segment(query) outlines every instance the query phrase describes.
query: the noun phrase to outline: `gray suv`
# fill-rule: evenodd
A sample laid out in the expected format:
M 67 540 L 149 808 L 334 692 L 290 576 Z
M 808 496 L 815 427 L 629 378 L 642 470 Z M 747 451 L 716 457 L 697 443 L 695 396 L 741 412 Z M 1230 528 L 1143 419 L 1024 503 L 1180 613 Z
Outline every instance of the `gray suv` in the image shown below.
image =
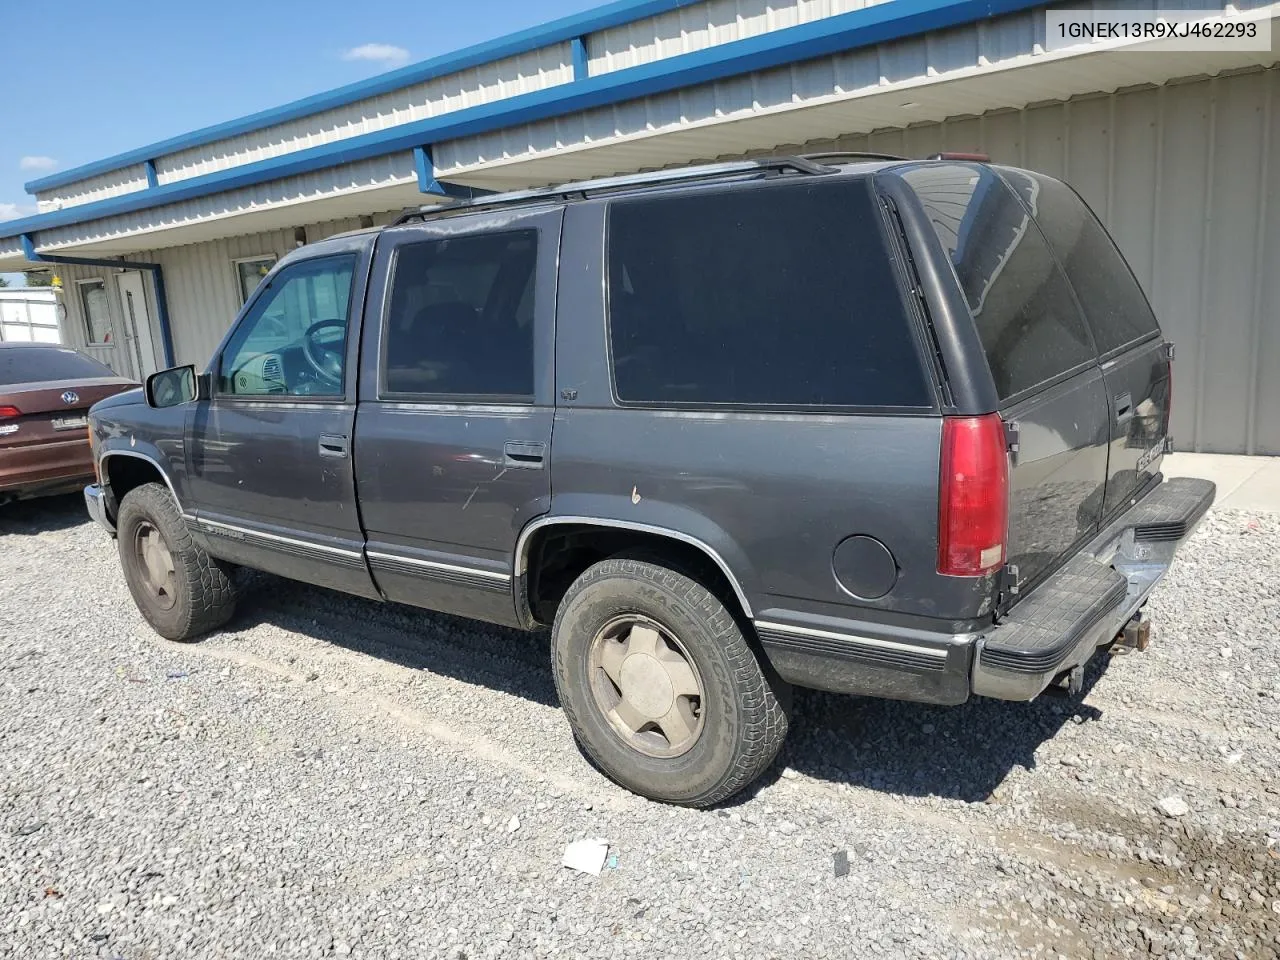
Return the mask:
M 91 410 L 99 483 L 85 490 L 90 513 L 118 537 L 123 572 L 141 613 L 162 636 L 183 641 L 224 624 L 235 608 L 237 564 L 377 600 L 404 603 L 530 630 L 550 627 L 554 681 L 582 750 L 621 785 L 655 799 L 703 807 L 728 798 L 769 767 L 787 732 L 788 685 L 948 705 L 977 695 L 1026 701 L 1055 684 L 1077 689 L 1083 663 L 1118 637 L 1145 642 L 1142 604 L 1214 497 L 1210 482 L 1163 479 L 1173 354 L 1126 262 L 1090 210 L 1067 185 L 1036 173 L 947 157 L 927 161 L 833 156 L 742 161 L 502 195 L 408 213 L 393 225 L 316 242 L 285 257 L 252 295 L 204 371 L 176 367 Z

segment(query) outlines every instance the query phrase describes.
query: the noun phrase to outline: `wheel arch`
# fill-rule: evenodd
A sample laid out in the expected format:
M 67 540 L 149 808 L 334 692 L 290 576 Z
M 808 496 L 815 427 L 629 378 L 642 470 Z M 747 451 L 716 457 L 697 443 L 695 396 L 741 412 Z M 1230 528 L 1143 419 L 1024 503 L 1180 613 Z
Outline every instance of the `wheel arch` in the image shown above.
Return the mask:
M 584 528 L 603 533 L 633 534 L 638 542 L 643 538 L 648 543 L 670 543 L 686 555 L 691 549 L 712 566 L 726 584 L 743 615 L 750 620 L 754 615 L 748 591 L 742 580 L 719 550 L 702 538 L 657 523 L 595 516 L 557 514 L 542 516 L 531 521 L 523 528 L 517 541 L 513 567 L 513 582 L 516 593 L 517 612 L 523 622 L 531 626 L 540 622 L 530 604 L 530 559 L 536 547 L 548 536 L 560 532 Z
M 130 491 L 147 482 L 164 482 L 181 514 L 186 512 L 169 474 L 157 457 L 147 452 L 134 450 L 109 449 L 103 452 L 99 460 L 100 475 L 109 487 L 118 514 L 119 505 Z

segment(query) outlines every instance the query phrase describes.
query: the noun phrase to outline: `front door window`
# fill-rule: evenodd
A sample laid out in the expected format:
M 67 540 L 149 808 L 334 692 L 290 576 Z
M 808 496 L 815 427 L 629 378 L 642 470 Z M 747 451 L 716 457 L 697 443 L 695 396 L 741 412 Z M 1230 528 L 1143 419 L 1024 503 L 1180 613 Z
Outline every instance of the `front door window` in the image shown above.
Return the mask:
M 259 295 L 224 349 L 218 371 L 218 393 L 225 395 L 262 397 L 275 395 L 332 397 L 343 396 L 350 292 L 356 257 L 346 255 L 299 262 L 279 272 Z

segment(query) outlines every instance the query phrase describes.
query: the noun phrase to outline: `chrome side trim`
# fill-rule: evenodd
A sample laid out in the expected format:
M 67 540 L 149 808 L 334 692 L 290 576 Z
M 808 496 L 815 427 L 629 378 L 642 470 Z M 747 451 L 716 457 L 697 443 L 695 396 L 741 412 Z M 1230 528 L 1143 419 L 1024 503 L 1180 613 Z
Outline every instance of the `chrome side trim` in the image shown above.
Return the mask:
M 162 477 L 181 513 L 186 513 L 181 501 L 177 495 L 173 484 L 166 470 L 156 459 L 147 454 L 131 450 L 107 450 L 98 458 L 99 470 L 108 458 L 115 456 L 126 456 L 143 460 L 153 465 Z
M 811 637 L 839 641 L 855 646 L 861 646 L 927 656 L 944 661 L 948 655 L 947 649 L 886 640 L 877 638 L 845 634 L 836 632 L 773 622 L 756 620 L 754 624 L 759 629 L 803 637 Z
M 437 570 L 460 573 L 487 578 L 506 583 L 511 579 L 511 575 L 507 573 L 416 558 L 400 554 L 394 554 L 382 551 L 367 550 L 366 554 L 372 560 L 387 560 Z
M 237 533 L 289 545 L 336 555 L 363 559 L 363 552 L 292 538 L 255 529 L 196 517 L 196 522 L 200 526 Z
M 516 577 L 522 577 L 526 570 L 528 540 L 533 533 L 545 526 L 572 524 L 617 528 L 655 534 L 675 539 L 698 548 L 713 560 L 728 580 L 746 616 L 752 617 L 753 613 L 743 588 L 723 557 L 705 542 L 679 531 L 644 523 L 622 520 L 557 515 L 540 517 L 527 524 L 519 536 L 515 550 L 514 572 Z

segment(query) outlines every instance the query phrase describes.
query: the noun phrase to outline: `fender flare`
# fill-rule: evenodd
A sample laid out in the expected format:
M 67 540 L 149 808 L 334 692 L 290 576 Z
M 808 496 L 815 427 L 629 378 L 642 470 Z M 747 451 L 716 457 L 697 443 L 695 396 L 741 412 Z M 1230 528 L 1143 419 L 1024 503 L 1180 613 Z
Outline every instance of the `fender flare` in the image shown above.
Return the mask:
M 529 543 L 534 533 L 547 527 L 559 525 L 581 525 L 620 529 L 659 535 L 685 543 L 698 549 L 714 562 L 727 579 L 745 615 L 750 619 L 754 618 L 753 610 L 742 582 L 720 552 L 704 540 L 684 532 L 654 523 L 601 516 L 587 516 L 568 514 L 545 514 L 524 525 L 516 544 L 513 571 L 515 582 L 522 583 L 527 569 Z
M 108 459 L 115 456 L 128 457 L 145 461 L 154 466 L 164 481 L 181 514 L 186 515 L 181 498 L 179 497 L 169 472 L 159 458 L 159 451 L 152 452 L 145 450 L 109 448 L 102 451 L 98 457 L 99 471 L 100 476 L 105 476 L 105 464 Z M 112 498 L 116 499 L 113 491 Z

